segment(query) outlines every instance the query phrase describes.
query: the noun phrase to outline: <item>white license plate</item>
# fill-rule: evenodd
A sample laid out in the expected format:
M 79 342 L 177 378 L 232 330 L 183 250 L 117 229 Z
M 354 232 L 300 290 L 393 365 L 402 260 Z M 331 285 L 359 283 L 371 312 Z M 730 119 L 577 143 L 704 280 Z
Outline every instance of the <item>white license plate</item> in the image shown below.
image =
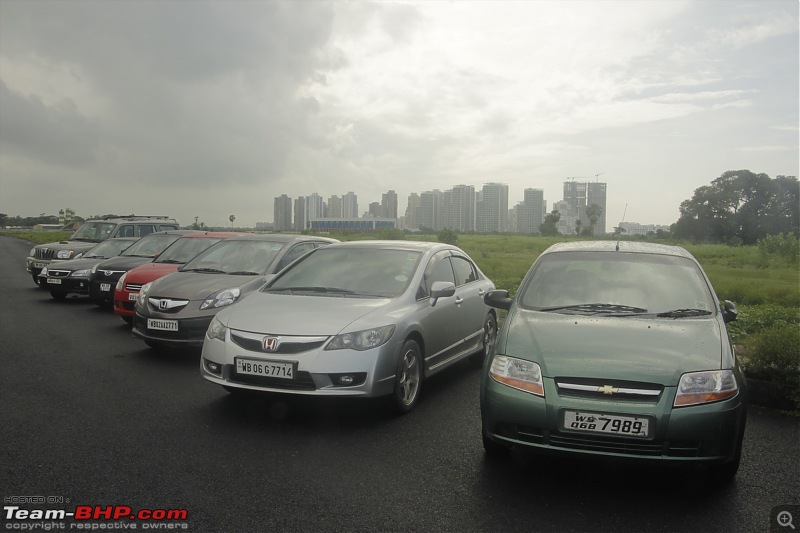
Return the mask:
M 36 262 L 32 265 L 36 268 L 43 268 L 49 265 L 46 263 Z
M 649 418 L 600 413 L 565 410 L 563 424 L 564 428 L 568 430 L 634 437 L 649 437 Z
M 236 358 L 236 372 L 240 374 L 288 379 L 294 379 L 294 364 L 290 363 L 270 361 L 259 361 Z
M 61 284 L 62 282 L 62 280 L 58 278 L 47 278 L 47 283 L 50 284 Z
M 109 283 L 101 283 L 100 286 L 100 290 L 103 292 L 109 292 L 111 289 L 111 284 Z
M 147 321 L 147 325 L 148 329 L 156 330 L 173 331 L 178 331 L 178 320 L 173 320 L 153 319 L 149 318 Z
M 139 296 L 139 293 L 129 293 L 128 298 L 129 301 L 137 301 Z

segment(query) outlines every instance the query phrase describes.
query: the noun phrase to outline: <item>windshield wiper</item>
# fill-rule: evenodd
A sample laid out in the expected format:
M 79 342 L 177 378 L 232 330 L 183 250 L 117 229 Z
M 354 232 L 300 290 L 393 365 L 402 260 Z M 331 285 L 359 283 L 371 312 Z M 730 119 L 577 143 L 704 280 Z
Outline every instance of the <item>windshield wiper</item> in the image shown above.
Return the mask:
M 683 309 L 677 309 L 656 314 L 657 317 L 678 318 L 689 317 L 702 316 L 706 316 L 712 314 L 712 312 L 704 309 L 685 308 Z
M 184 261 L 169 259 L 164 259 L 166 260 L 154 261 L 158 263 L 169 264 L 182 264 L 186 262 Z
M 311 286 L 299 286 L 295 287 L 291 287 L 271 288 L 267 290 L 270 292 L 280 292 L 284 291 L 299 292 L 326 293 L 341 294 L 349 294 L 347 295 L 357 294 L 353 291 L 333 287 Z
M 592 303 L 590 304 L 580 304 L 542 308 L 537 310 L 545 312 L 564 311 L 573 311 L 579 313 L 594 315 L 594 314 L 611 315 L 621 315 L 646 314 L 647 310 L 643 308 L 614 304 L 608 304 Z
M 193 272 L 206 273 L 226 273 L 222 270 L 221 270 L 213 268 L 195 268 L 193 269 L 183 270 L 186 271 Z
M 250 271 L 236 271 L 232 272 L 228 272 L 229 275 L 258 275 L 261 273 Z

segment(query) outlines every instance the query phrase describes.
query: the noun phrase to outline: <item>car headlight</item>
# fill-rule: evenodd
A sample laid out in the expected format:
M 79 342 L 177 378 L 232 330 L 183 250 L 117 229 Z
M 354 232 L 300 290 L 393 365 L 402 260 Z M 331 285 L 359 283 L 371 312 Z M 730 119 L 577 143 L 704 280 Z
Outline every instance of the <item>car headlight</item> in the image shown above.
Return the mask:
M 91 274 L 95 274 L 97 272 L 98 268 L 98 264 L 95 264 L 91 269 Z
M 149 291 L 154 283 L 152 282 L 148 282 L 142 286 L 139 293 L 139 297 L 137 301 L 137 305 L 140 304 L 145 305 L 144 302 L 146 302 Z
M 47 276 L 48 271 L 48 267 L 45 267 L 40 271 L 39 275 L 42 276 Z
M 72 277 L 88 277 L 91 270 L 87 269 L 80 269 L 82 270 L 77 270 L 72 272 L 70 275 Z
M 395 329 L 395 325 L 386 326 L 353 332 L 340 334 L 334 337 L 326 346 L 325 350 L 351 349 L 359 351 L 368 350 L 383 345 L 389 340 Z
M 207 330 L 206 335 L 211 339 L 217 339 L 225 342 L 226 333 L 228 328 L 215 316 L 212 320 Z
M 127 272 L 125 272 L 118 281 L 115 288 L 116 291 L 122 291 L 124 286 L 124 284 L 127 274 Z
M 544 397 L 543 379 L 540 366 L 534 362 L 502 355 L 496 355 L 492 361 L 489 374 L 494 380 L 509 387 L 533 394 L 539 396 Z
M 37 248 L 35 247 L 31 249 L 29 253 L 29 256 L 34 257 Z
M 59 252 L 58 250 L 56 257 L 59 259 L 71 259 L 74 253 L 72 250 L 60 250 Z
M 201 304 L 200 309 L 202 310 L 210 308 L 218 308 L 230 305 L 237 301 L 241 293 L 240 288 L 232 288 L 220 291 L 208 298 Z
M 718 370 L 714 371 L 695 372 L 684 374 L 680 378 L 674 403 L 675 407 L 689 406 L 714 402 L 734 397 L 738 392 L 738 386 L 733 370 Z

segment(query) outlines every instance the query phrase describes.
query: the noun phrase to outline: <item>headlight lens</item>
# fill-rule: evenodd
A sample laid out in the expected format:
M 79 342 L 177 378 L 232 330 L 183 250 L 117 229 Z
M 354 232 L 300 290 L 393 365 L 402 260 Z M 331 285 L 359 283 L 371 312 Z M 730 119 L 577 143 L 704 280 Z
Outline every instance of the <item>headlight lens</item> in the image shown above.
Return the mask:
M 120 279 L 118 281 L 115 288 L 116 291 L 122 291 L 124 286 L 124 283 L 127 275 L 127 271 L 126 273 L 122 275 Z
M 88 277 L 89 275 L 90 270 L 88 269 L 80 269 L 82 270 L 77 270 L 72 272 L 69 276 L 76 277 Z
M 150 282 L 143 285 L 140 290 L 139 297 L 137 301 L 137 304 L 141 303 L 143 306 L 147 298 L 149 291 L 154 283 Z
M 395 325 L 388 325 L 386 326 L 337 335 L 329 342 L 325 349 L 328 350 L 351 349 L 359 351 L 368 350 L 383 345 L 389 340 L 395 329 Z
M 96 264 L 92 267 L 91 272 L 91 274 L 95 274 L 97 272 L 98 268 L 98 264 Z
M 71 250 L 61 250 L 57 252 L 57 258 L 60 259 L 68 259 L 72 258 L 74 252 Z
M 225 342 L 226 333 L 228 328 L 222 324 L 222 322 L 215 316 L 212 320 L 207 330 L 207 336 L 211 339 L 217 339 Z
M 734 374 L 732 370 L 695 372 L 682 375 L 678 385 L 674 406 L 678 407 L 710 403 L 734 397 L 738 392 L 738 385 Z
M 29 256 L 33 257 L 35 256 L 36 248 L 37 247 L 35 247 L 30 250 Z
M 48 272 L 48 267 L 44 267 L 40 272 L 39 276 L 47 276 Z
M 202 310 L 210 308 L 218 308 L 230 305 L 237 301 L 241 293 L 240 288 L 232 288 L 220 291 L 207 299 L 201 304 L 200 309 Z
M 493 358 L 490 369 L 489 375 L 496 381 L 510 387 L 539 396 L 544 397 L 543 379 L 540 366 L 534 362 L 502 355 L 497 355 Z

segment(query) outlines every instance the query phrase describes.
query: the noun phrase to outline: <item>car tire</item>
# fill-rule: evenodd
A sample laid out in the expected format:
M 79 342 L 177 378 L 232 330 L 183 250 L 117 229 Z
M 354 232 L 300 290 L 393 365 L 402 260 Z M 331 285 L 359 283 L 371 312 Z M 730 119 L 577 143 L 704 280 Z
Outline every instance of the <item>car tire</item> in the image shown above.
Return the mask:
M 68 294 L 64 292 L 54 291 L 51 290 L 50 293 L 51 297 L 57 300 L 62 300 L 66 298 Z
M 740 465 L 742 447 L 743 435 L 741 435 L 738 440 L 734 457 L 731 461 L 719 464 L 708 465 L 708 472 L 711 482 L 718 485 L 725 485 L 731 483 L 735 478 Z
M 484 423 L 482 421 L 481 429 L 483 446 L 485 455 L 488 459 L 502 459 L 507 458 L 510 454 L 510 450 L 509 448 L 498 443 L 488 437 L 486 432 Z
M 484 321 L 482 343 L 483 349 L 469 357 L 472 365 L 478 368 L 482 367 L 484 361 L 486 357 L 490 352 L 496 340 L 497 334 L 497 323 L 493 313 L 488 313 Z
M 393 392 L 390 397 L 390 405 L 397 414 L 404 414 L 410 412 L 417 404 L 420 394 L 423 377 L 421 351 L 416 341 L 410 339 L 405 341 L 399 355 L 396 368 Z

